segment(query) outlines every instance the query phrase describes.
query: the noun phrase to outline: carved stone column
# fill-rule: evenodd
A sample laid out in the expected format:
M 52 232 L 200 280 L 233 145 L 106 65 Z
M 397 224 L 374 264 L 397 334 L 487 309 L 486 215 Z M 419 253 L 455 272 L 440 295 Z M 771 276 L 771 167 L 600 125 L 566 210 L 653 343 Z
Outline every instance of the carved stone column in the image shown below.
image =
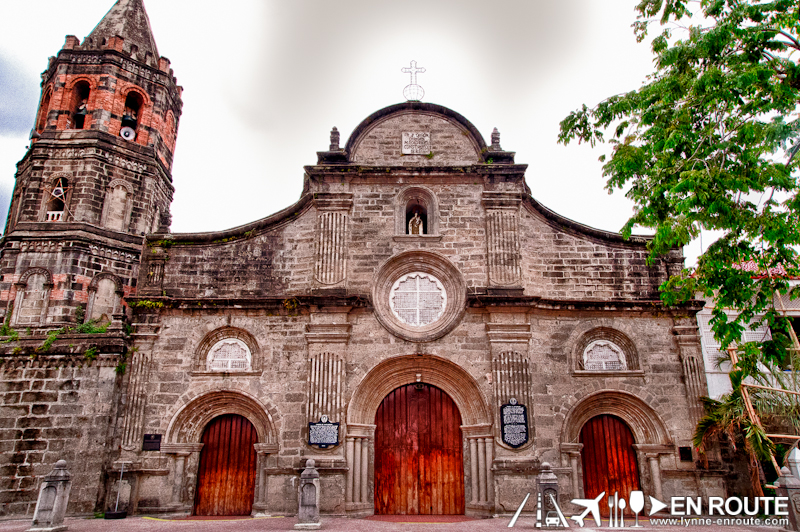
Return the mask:
M 494 491 L 492 470 L 494 438 L 491 433 L 491 425 L 483 424 L 481 425 L 461 426 L 463 436 L 466 440 L 470 458 L 470 477 L 467 481 L 471 489 L 468 507 L 474 509 L 488 511 L 494 507 Z
M 169 507 L 178 508 L 191 504 L 192 501 L 185 500 L 186 459 L 193 453 L 199 453 L 203 447 L 204 443 L 163 443 L 161 446 L 161 453 L 169 455 L 174 455 L 174 472 L 171 503 Z
M 332 287 L 344 282 L 346 275 L 347 243 L 347 232 L 349 213 L 353 205 L 352 194 L 341 194 L 317 193 L 314 202 L 318 212 L 315 245 L 315 255 L 314 278 L 317 283 L 324 287 Z
M 572 498 L 583 498 L 583 493 L 579 473 L 579 466 L 581 458 L 581 452 L 584 445 L 580 443 L 562 443 L 560 447 L 562 455 L 562 465 L 570 467 L 571 473 Z
M 487 226 L 486 231 L 487 238 L 488 280 L 489 286 L 518 286 L 521 282 L 521 266 L 518 221 L 521 200 L 518 194 L 507 192 L 499 192 L 483 191 L 482 203 L 486 211 Z
M 663 497 L 659 456 L 657 453 L 646 453 L 645 456 L 649 463 L 654 492 L 657 499 L 661 500 Z
M 310 316 L 313 323 L 307 324 L 305 337 L 308 347 L 308 377 L 307 422 L 319 422 L 321 415 L 327 415 L 331 422 L 343 422 L 345 385 L 344 378 L 344 368 L 346 360 L 346 348 L 350 335 L 351 326 L 348 322 L 348 313 L 351 307 L 338 307 L 334 308 L 324 308 Z
M 175 452 L 175 469 L 173 481 L 172 497 L 170 503 L 173 505 L 179 505 L 181 501 L 181 490 L 185 473 L 185 459 L 192 453 L 188 452 Z
M 653 494 L 657 499 L 662 500 L 663 495 L 660 460 L 660 455 L 669 454 L 674 454 L 675 450 L 673 445 L 651 444 L 633 444 L 634 449 L 638 452 L 642 453 L 648 464 L 650 472 Z
M 531 397 L 532 377 L 528 352 L 531 335 L 530 324 L 526 323 L 527 315 L 514 309 L 503 312 L 491 312 L 490 322 L 486 324 L 486 330 L 490 345 L 492 370 L 491 377 L 494 402 L 493 407 L 495 419 L 500 419 L 502 405 L 515 398 L 519 404 L 526 405 L 529 423 L 534 417 L 533 403 Z M 494 434 L 502 443 L 501 424 L 498 420 L 494 427 Z M 528 425 L 528 442 L 533 441 L 534 426 Z
M 700 397 L 707 395 L 707 386 L 703 364 L 702 349 L 696 320 L 694 316 L 690 318 L 675 318 L 673 330 L 679 349 L 687 391 L 687 399 L 692 422 L 695 425 L 702 417 L 704 413 Z
M 254 500 L 253 511 L 266 509 L 267 500 L 267 476 L 265 470 L 267 467 L 267 460 L 270 454 L 276 454 L 280 446 L 276 443 L 255 443 L 254 447 L 257 454 L 257 466 L 256 489 Z
M 133 337 L 139 349 L 132 356 L 129 365 L 127 385 L 124 390 L 125 396 L 124 418 L 122 422 L 122 448 L 126 451 L 135 452 L 141 448 L 143 431 L 148 393 L 149 378 L 153 363 L 152 353 L 154 341 L 157 336 L 158 325 L 151 325 L 137 324 Z
M 374 501 L 370 496 L 370 450 L 373 446 L 376 425 L 349 424 L 347 428 L 346 453 L 348 469 L 346 481 L 346 512 L 351 515 L 368 515 L 374 512 Z

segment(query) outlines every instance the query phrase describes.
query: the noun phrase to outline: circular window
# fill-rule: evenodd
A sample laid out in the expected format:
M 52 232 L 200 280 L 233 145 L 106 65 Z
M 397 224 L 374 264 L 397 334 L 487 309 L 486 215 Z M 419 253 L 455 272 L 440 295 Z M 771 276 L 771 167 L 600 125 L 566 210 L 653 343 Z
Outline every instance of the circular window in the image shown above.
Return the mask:
M 390 298 L 390 307 L 395 316 L 403 323 L 414 326 L 423 326 L 434 322 L 442 316 L 446 307 L 447 297 L 446 291 L 439 280 L 431 274 L 420 272 L 414 272 L 403 276 L 395 282 L 392 288 Z
M 435 253 L 420 251 L 409 251 L 391 258 L 378 270 L 373 287 L 373 304 L 378 321 L 394 335 L 410 341 L 429 341 L 439 338 L 454 328 L 465 311 L 466 299 L 466 284 L 458 269 L 445 258 Z

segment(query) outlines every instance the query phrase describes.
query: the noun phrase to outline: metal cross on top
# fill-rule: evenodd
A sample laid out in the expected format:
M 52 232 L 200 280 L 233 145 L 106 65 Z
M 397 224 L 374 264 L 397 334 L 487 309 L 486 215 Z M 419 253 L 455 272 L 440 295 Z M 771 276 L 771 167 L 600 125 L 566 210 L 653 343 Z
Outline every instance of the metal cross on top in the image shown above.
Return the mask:
M 417 73 L 423 73 L 427 70 L 423 67 L 417 67 L 416 61 L 412 60 L 409 67 L 404 67 L 400 70 L 404 73 L 409 73 L 411 76 L 411 83 L 404 88 L 403 93 L 408 101 L 420 101 L 424 95 L 424 91 L 421 86 L 417 85 L 416 77 Z
M 402 72 L 411 74 L 411 85 L 417 85 L 416 78 L 416 73 L 425 73 L 426 69 L 423 67 L 417 67 L 416 61 L 412 60 L 409 67 L 405 67 L 401 69 Z

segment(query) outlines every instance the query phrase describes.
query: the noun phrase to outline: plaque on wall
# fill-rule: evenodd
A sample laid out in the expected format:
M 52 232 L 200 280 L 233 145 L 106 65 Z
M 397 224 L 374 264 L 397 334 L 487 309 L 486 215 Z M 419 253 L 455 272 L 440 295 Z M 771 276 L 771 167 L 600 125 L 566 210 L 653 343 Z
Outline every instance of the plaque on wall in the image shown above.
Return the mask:
M 520 447 L 528 442 L 528 428 L 527 409 L 525 405 L 518 404 L 516 398 L 511 398 L 509 403 L 502 405 L 501 410 L 501 419 L 502 441 L 506 444 L 514 448 Z
M 336 446 L 339 442 L 338 438 L 339 434 L 339 423 L 333 423 L 328 420 L 328 416 L 323 415 L 318 423 L 309 422 L 309 445 L 314 445 L 324 449 L 330 446 Z
M 145 434 L 143 439 L 142 451 L 160 451 L 161 446 L 162 434 Z
M 431 149 L 430 132 L 402 132 L 402 155 L 409 155 L 416 154 L 423 155 L 427 155 L 431 153 Z

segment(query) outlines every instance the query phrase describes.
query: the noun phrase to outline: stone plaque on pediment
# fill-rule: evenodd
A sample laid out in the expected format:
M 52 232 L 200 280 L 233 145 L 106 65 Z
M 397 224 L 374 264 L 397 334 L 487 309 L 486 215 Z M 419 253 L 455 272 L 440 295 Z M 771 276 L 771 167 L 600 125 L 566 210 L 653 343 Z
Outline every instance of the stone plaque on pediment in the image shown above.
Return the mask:
M 430 132 L 402 132 L 402 154 L 407 155 L 417 154 L 426 155 L 431 153 L 431 149 Z

